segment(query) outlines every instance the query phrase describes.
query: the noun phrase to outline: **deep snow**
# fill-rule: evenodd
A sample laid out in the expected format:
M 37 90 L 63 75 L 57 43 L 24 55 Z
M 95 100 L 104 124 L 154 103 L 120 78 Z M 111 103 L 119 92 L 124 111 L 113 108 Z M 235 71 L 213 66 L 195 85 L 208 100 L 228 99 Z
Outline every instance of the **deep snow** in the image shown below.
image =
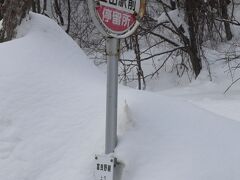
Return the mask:
M 31 20 L 26 22 L 19 30 L 19 39 L 6 43 L 0 44 L 0 180 L 94 180 L 93 173 L 94 155 L 104 152 L 105 94 L 105 76 L 88 59 L 75 43 L 52 21 L 40 15 L 31 14 Z M 175 180 L 240 180 L 240 145 L 238 141 L 240 134 L 240 123 L 213 113 L 205 106 L 205 109 L 199 107 L 177 93 L 178 90 L 158 93 L 139 91 L 120 86 L 119 97 L 119 141 L 114 155 L 124 164 L 123 180 L 154 180 L 158 179 Z M 183 88 L 181 92 L 193 97 L 187 90 Z

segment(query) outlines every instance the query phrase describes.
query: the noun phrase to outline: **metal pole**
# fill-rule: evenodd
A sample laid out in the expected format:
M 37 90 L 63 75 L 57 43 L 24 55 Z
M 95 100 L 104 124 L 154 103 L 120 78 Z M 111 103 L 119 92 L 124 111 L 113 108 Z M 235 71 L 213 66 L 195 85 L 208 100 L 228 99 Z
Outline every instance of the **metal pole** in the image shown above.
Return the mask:
M 107 97 L 106 102 L 107 100 L 106 107 L 106 123 L 105 144 L 105 154 L 113 153 L 115 148 L 117 144 L 117 106 L 118 86 L 118 62 L 120 55 L 120 40 L 115 38 L 108 38 L 106 44 L 107 48 Z

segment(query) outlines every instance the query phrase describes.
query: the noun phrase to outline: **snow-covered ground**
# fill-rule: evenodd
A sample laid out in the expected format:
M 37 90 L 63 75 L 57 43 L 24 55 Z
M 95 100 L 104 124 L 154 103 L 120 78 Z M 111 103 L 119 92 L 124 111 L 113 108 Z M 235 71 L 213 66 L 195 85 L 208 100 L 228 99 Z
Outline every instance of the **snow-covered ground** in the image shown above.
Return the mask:
M 104 153 L 105 103 L 105 75 L 98 70 L 88 59 L 75 43 L 52 21 L 40 15 L 31 14 L 31 20 L 25 23 L 19 30 L 19 38 L 10 42 L 0 44 L 0 180 L 93 180 L 94 154 Z M 240 145 L 237 141 L 240 137 L 240 123 L 232 119 L 240 120 L 237 112 L 239 105 L 239 98 L 225 97 L 217 84 L 198 81 L 187 87 L 155 92 L 139 91 L 119 86 L 119 141 L 114 155 L 124 164 L 122 180 L 154 180 L 158 179 L 175 180 L 240 180 Z M 217 106 L 227 104 L 228 109 Z
M 194 105 L 218 115 L 225 117 L 229 119 L 240 121 L 240 110 L 239 112 L 240 104 L 240 80 L 236 80 L 240 77 L 240 73 L 238 69 L 230 71 L 229 68 L 229 65 L 223 61 L 218 62 L 217 59 L 221 58 L 221 53 L 217 53 L 209 50 L 211 52 L 207 52 L 208 58 L 210 61 L 210 67 L 211 71 L 212 81 L 209 80 L 209 73 L 205 70 L 203 70 L 197 80 L 192 81 L 191 83 L 187 83 L 177 82 L 175 77 L 175 82 L 167 79 L 170 77 L 166 77 L 162 84 L 160 83 L 152 82 L 149 89 L 160 94 L 173 97 L 187 101 Z M 239 62 L 235 61 L 230 66 L 235 66 Z M 165 84 L 169 84 L 170 88 L 164 89 Z M 227 48 L 227 45 L 223 45 L 223 48 Z M 181 79 L 177 80 L 181 82 Z M 160 74 L 160 79 L 162 79 L 161 76 Z M 232 82 L 237 81 L 234 83 Z M 180 83 L 177 85 L 175 84 Z

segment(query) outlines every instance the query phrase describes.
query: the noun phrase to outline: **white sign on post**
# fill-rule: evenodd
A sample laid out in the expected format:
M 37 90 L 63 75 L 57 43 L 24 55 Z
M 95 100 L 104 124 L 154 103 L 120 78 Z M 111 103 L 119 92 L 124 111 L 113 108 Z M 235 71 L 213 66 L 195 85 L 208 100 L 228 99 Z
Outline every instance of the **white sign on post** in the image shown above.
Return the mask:
M 108 155 L 96 155 L 95 158 L 95 173 L 94 171 L 95 176 L 95 180 L 112 180 L 114 175 L 115 158 Z

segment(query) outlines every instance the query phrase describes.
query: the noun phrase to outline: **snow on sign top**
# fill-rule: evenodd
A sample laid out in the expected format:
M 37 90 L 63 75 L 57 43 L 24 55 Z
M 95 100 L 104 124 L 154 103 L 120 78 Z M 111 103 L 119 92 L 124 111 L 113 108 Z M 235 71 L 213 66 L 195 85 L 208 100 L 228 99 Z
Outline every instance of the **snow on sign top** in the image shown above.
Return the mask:
M 125 34 L 129 35 L 134 32 L 136 28 L 139 24 L 138 19 L 142 18 L 143 15 L 145 11 L 145 0 L 88 0 L 89 4 L 89 8 L 91 13 L 95 24 L 100 30 L 102 32 L 106 35 L 111 36 L 115 36 L 119 37 Z M 129 32 L 132 31 L 131 33 Z

